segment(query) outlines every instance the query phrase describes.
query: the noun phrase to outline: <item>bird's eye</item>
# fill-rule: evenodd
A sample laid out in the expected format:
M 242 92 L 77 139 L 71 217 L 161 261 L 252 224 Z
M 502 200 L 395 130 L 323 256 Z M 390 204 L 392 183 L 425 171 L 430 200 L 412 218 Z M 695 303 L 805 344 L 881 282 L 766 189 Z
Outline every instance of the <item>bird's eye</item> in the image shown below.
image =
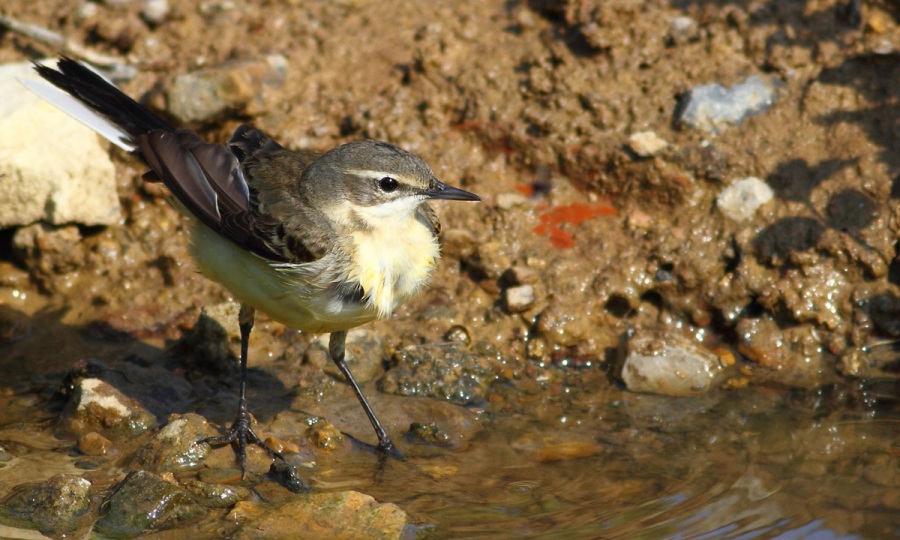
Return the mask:
M 399 187 L 399 183 L 395 178 L 391 177 L 384 177 L 378 180 L 378 185 L 381 190 L 388 193 L 395 191 Z

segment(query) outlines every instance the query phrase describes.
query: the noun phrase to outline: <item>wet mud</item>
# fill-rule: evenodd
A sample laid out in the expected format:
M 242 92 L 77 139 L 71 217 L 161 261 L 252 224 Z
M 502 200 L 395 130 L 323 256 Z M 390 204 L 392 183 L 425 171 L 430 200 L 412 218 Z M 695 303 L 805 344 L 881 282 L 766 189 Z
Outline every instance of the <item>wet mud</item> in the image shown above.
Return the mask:
M 484 196 L 481 205 L 435 205 L 443 225 L 443 257 L 431 286 L 390 317 L 349 335 L 350 365 L 406 460 L 378 459 L 370 426 L 352 393 L 330 365 L 322 337 L 301 334 L 258 315 L 251 343 L 249 401 L 259 429 L 310 489 L 294 494 L 265 453 L 252 451 L 244 480 L 229 449 L 192 444 L 232 421 L 237 397 L 237 312 L 226 291 L 199 275 L 189 259 L 185 224 L 159 185 L 142 182 L 140 164 L 112 148 L 121 218 L 116 225 L 20 223 L 0 229 L 0 537 L 152 536 L 253 537 L 283 534 L 286 526 L 346 531 L 346 537 L 696 536 L 791 535 L 884 538 L 897 536 L 900 505 L 900 265 L 897 261 L 900 185 L 900 10 L 895 2 L 536 1 L 423 3 L 339 2 L 6 2 L 0 1 L 2 14 L 46 27 L 137 69 L 118 84 L 155 110 L 222 142 L 240 123 L 251 122 L 288 147 L 323 150 L 356 138 L 386 139 L 424 157 L 441 180 Z M 706 128 L 683 116 L 698 87 L 717 83 L 729 99 L 755 76 L 770 83 L 772 99 L 745 116 Z M 0 63 L 52 57 L 56 50 L 12 31 L 0 31 Z M 218 87 L 215 99 L 196 100 L 198 88 Z

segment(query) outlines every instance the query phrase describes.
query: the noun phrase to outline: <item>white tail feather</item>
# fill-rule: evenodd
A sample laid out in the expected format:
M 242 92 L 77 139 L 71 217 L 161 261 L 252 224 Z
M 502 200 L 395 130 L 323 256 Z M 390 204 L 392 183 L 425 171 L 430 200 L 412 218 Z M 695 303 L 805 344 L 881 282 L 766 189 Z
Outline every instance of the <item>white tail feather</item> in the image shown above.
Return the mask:
M 96 132 L 114 144 L 127 151 L 131 152 L 135 150 L 134 145 L 128 142 L 129 137 L 127 133 L 105 118 L 92 110 L 75 98 L 52 86 L 37 81 L 19 78 L 19 82 L 35 94 Z

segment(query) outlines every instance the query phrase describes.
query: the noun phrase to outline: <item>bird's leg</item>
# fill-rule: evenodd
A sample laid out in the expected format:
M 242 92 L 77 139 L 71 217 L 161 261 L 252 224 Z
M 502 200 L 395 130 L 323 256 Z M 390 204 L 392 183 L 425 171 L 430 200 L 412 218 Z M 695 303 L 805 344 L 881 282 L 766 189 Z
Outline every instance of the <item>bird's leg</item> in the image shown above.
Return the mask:
M 403 455 L 396 448 L 388 435 L 377 418 L 358 385 L 345 361 L 345 348 L 347 331 L 338 331 L 330 334 L 329 345 L 329 352 L 333 361 L 343 374 L 356 395 L 371 423 L 376 433 L 378 440 L 378 450 L 384 454 L 398 457 Z
M 242 473 L 242 478 L 246 476 L 246 448 L 249 442 L 262 448 L 272 457 L 284 461 L 284 457 L 264 444 L 251 427 L 251 417 L 247 407 L 246 398 L 247 370 L 247 362 L 249 338 L 254 322 L 255 309 L 242 303 L 239 314 L 239 323 L 241 338 L 240 379 L 238 413 L 227 434 L 223 436 L 204 438 L 197 443 L 206 443 L 214 445 L 236 444 L 239 461 Z

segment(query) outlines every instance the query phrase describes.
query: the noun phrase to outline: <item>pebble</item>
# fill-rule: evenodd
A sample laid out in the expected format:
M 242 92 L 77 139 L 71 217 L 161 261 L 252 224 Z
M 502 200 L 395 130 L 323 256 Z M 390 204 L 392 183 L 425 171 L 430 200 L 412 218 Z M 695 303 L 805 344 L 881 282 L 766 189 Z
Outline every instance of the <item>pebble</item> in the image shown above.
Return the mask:
M 727 88 L 717 83 L 695 87 L 687 91 L 681 99 L 676 112 L 676 122 L 714 135 L 720 133 L 729 126 L 740 125 L 747 116 L 763 113 L 777 101 L 778 91 L 782 84 L 778 79 L 753 75 L 743 82 Z
M 77 445 L 78 450 L 83 454 L 89 456 L 106 456 L 114 452 L 115 448 L 112 442 L 98 433 L 92 431 L 85 434 L 78 438 Z
M 719 379 L 724 370 L 719 357 L 689 339 L 669 330 L 648 329 L 640 327 L 633 330 L 624 343 L 622 355 L 621 379 L 630 391 L 676 396 L 689 396 L 701 394 L 710 390 Z
M 772 188 L 764 181 L 755 177 L 748 177 L 737 180 L 723 189 L 719 194 L 717 200 L 717 206 L 724 215 L 733 221 L 742 222 L 752 218 L 761 206 L 773 199 L 774 195 Z
M 536 297 L 533 285 L 520 285 L 505 289 L 503 293 L 503 298 L 504 304 L 508 312 L 513 313 L 517 313 L 525 311 L 535 303 Z
M 643 158 L 653 157 L 657 155 L 668 147 L 668 142 L 661 138 L 654 131 L 645 131 L 632 134 L 629 138 L 629 146 L 636 155 Z
M 146 22 L 151 25 L 158 25 L 164 22 L 168 16 L 170 11 L 168 0 L 146 0 L 141 11 L 141 15 Z
M 674 45 L 683 45 L 696 38 L 698 34 L 698 26 L 695 20 L 687 16 L 675 17 L 671 22 L 668 32 L 668 40 Z

